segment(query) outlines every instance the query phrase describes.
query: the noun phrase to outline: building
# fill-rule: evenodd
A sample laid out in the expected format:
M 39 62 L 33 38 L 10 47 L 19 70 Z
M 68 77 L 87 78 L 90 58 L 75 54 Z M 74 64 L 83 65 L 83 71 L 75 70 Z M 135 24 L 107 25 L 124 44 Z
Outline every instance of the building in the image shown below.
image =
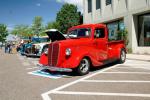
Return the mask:
M 143 54 L 150 54 L 150 0 L 83 0 L 84 5 L 83 16 L 84 24 L 93 23 L 106 23 L 109 29 L 109 34 L 111 31 L 112 38 L 114 34 L 115 36 L 115 32 L 122 29 L 127 29 L 128 33 L 128 37 L 129 41 L 128 48 L 132 49 L 133 54 L 134 53 Z

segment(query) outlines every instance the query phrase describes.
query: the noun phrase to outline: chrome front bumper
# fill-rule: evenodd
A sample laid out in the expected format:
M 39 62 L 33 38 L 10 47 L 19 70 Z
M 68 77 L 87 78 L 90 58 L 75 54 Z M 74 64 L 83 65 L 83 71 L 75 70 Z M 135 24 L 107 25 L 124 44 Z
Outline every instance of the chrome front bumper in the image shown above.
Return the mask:
M 40 55 L 36 54 L 27 54 L 27 53 L 24 55 L 31 57 L 40 57 Z
M 51 71 L 66 72 L 72 72 L 72 69 L 66 68 L 62 68 L 51 66 L 45 66 L 41 64 L 37 64 L 38 67 L 42 70 L 43 69 L 47 69 Z

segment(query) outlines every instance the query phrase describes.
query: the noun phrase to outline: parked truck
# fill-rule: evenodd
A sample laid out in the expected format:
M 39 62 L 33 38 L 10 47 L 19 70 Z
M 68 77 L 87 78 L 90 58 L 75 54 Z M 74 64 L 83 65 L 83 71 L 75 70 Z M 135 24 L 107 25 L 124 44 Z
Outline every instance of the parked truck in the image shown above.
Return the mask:
M 111 62 L 118 61 L 121 63 L 124 63 L 126 59 L 126 49 L 125 44 L 123 40 L 111 41 L 109 41 L 108 36 L 108 30 L 106 25 L 102 24 L 89 24 L 87 25 L 83 25 L 75 26 L 69 29 L 66 37 L 60 32 L 57 30 L 47 30 L 46 32 L 51 39 L 53 43 L 50 43 L 48 47 L 41 56 L 39 62 L 38 66 L 42 68 L 47 69 L 51 71 L 63 71 L 72 72 L 72 71 L 77 73 L 80 75 L 84 75 L 89 73 L 91 67 L 99 67 L 105 64 L 107 64 Z

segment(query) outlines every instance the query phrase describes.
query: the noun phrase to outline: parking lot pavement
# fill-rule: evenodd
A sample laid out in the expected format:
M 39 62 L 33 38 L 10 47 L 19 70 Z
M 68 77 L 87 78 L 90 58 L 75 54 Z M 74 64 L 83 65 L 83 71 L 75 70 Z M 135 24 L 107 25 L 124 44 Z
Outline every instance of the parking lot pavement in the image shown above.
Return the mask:
M 72 81 L 76 80 L 81 77 L 76 76 L 74 77 L 70 76 L 66 76 L 62 78 L 56 79 L 52 78 L 48 78 L 29 74 L 28 73 L 36 70 L 39 68 L 34 68 L 32 67 L 36 67 L 34 63 L 32 63 L 39 60 L 37 59 L 27 58 L 23 56 L 21 56 L 17 54 L 6 54 L 2 51 L 0 51 L 0 56 L 1 54 L 0 61 L 0 100 L 42 100 L 41 94 L 44 92 L 50 90 L 48 89 L 53 89 L 63 84 L 66 84 Z M 32 69 L 29 69 L 27 68 L 31 68 Z
M 63 85 L 59 87 L 49 91 L 42 94 L 40 95 L 42 96 L 44 100 L 91 100 L 150 100 L 150 62 L 141 61 L 133 60 L 127 60 L 126 63 L 122 64 L 115 65 L 104 69 L 99 70 L 84 77 L 67 84 Z
M 82 76 L 73 76 L 69 74 L 66 74 L 69 76 L 64 76 L 60 78 L 44 77 L 36 75 L 30 74 L 29 73 L 37 70 L 39 69 L 35 66 L 38 62 L 38 58 L 29 58 L 15 54 L 17 55 L 9 54 L 5 54 L 1 52 L 0 53 L 1 57 L 0 58 L 0 100 L 55 100 L 150 100 L 150 62 L 135 60 L 127 60 L 126 63 L 122 64 L 109 65 L 104 66 L 105 68 L 90 72 L 88 75 Z

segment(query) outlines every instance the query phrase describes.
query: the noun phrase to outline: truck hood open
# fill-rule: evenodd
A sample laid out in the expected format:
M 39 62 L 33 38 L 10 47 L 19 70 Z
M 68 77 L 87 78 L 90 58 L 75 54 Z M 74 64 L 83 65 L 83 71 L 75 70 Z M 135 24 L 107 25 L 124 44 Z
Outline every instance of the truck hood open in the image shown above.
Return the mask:
M 48 35 L 52 42 L 62 40 L 66 40 L 66 38 L 61 32 L 56 29 L 51 29 L 47 30 L 44 32 Z

